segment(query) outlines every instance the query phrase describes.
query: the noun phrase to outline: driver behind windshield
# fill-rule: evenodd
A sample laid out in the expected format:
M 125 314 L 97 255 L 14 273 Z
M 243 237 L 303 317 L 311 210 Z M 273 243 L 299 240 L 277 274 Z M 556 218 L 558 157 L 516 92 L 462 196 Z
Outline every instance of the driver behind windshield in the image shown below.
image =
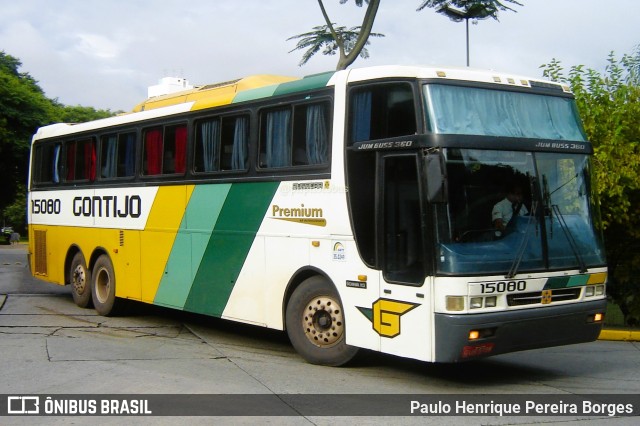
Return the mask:
M 492 210 L 492 221 L 495 231 L 495 237 L 502 237 L 505 233 L 511 221 L 514 217 L 527 215 L 528 211 L 526 207 L 523 203 L 523 194 L 522 187 L 516 183 L 511 182 L 507 185 L 505 198 L 495 204 Z

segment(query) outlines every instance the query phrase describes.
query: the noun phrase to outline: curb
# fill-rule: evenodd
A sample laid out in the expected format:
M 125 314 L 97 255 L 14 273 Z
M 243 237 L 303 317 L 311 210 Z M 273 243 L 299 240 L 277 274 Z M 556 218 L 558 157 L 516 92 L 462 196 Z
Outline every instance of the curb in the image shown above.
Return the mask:
M 626 330 L 617 330 L 603 329 L 599 335 L 598 340 L 617 341 L 640 341 L 640 330 L 636 331 Z

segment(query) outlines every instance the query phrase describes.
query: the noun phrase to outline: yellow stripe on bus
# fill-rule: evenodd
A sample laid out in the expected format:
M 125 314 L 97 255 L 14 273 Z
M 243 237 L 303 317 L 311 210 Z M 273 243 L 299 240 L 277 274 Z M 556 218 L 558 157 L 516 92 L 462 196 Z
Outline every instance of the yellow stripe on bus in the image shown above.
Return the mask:
M 591 274 L 587 282 L 588 285 L 600 284 L 604 284 L 606 280 L 607 276 L 607 272 L 603 272 L 599 273 Z
M 141 297 L 143 301 L 152 303 L 162 277 L 181 222 L 186 210 L 187 203 L 193 192 L 194 185 L 185 185 L 183 186 L 163 186 L 159 188 L 150 213 L 145 230 L 141 234 L 141 268 L 143 272 L 142 289 Z

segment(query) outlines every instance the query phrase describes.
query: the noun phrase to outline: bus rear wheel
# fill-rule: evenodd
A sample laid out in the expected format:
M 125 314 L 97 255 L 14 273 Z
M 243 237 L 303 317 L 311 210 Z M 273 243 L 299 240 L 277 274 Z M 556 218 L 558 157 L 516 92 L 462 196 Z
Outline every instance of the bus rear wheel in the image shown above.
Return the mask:
M 115 295 L 116 282 L 115 275 L 112 263 L 107 255 L 101 255 L 96 261 L 91 273 L 92 281 L 91 289 L 94 307 L 98 314 L 105 316 L 111 316 L 116 314 L 119 303 Z
M 298 353 L 310 363 L 331 366 L 337 366 L 344 365 L 356 355 L 358 348 L 346 344 L 345 337 L 345 324 L 342 304 L 336 290 L 324 277 L 315 276 L 307 279 L 298 286 L 293 293 L 286 308 L 286 322 L 287 332 L 292 344 Z
M 87 308 L 91 303 L 91 282 L 90 273 L 87 268 L 85 259 L 81 252 L 77 252 L 74 256 L 71 263 L 69 271 L 69 277 L 73 299 L 76 305 L 82 308 Z

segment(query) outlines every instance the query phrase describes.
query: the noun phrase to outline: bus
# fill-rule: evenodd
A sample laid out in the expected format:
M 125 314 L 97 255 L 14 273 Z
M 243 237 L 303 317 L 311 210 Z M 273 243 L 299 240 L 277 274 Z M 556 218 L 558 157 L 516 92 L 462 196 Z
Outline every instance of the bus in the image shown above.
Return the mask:
M 260 75 L 146 99 L 130 113 L 80 124 L 55 124 L 38 129 L 32 140 L 28 202 L 29 264 L 35 278 L 70 287 L 76 305 L 114 316 L 126 299 L 286 331 L 295 350 L 310 363 L 334 366 L 346 364 L 360 348 L 431 362 L 461 362 L 515 351 L 595 341 L 605 319 L 607 271 L 597 204 L 592 189 L 591 143 L 586 138 L 570 88 L 548 81 L 483 70 L 408 66 L 378 66 L 318 74 L 300 78 Z M 508 198 L 509 187 L 518 187 L 518 211 L 498 229 L 495 225 L 496 205 Z

